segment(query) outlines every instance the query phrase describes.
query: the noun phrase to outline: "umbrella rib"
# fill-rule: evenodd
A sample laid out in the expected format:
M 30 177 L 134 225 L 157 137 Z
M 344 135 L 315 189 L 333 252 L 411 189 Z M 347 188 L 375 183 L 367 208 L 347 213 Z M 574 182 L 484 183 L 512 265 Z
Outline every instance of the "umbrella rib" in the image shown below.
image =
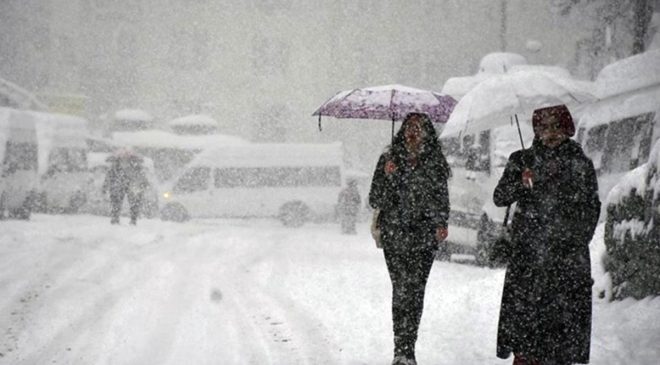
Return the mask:
M 342 92 L 343 91 L 338 91 L 340 92 L 337 92 L 332 96 L 325 101 L 312 115 L 313 116 L 321 114 L 320 111 L 327 103 Z M 359 89 L 357 88 L 352 90 L 340 100 L 344 100 L 345 99 Z

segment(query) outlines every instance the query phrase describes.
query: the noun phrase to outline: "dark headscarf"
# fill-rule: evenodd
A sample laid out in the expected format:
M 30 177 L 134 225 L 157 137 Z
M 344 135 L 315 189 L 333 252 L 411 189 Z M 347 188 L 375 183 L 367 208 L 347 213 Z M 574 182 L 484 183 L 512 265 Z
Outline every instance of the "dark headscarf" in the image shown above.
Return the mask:
M 537 131 L 539 124 L 544 117 L 552 115 L 556 116 L 562 129 L 567 136 L 572 137 L 575 133 L 575 127 L 572 116 L 566 105 L 561 104 L 553 106 L 541 108 L 534 110 L 532 118 L 532 121 L 535 135 L 538 134 Z
M 404 132 L 408 122 L 415 116 L 420 117 L 421 122 L 421 126 L 424 136 L 421 144 L 422 148 L 421 152 L 422 156 L 428 154 L 433 155 L 437 155 L 441 163 L 441 168 L 447 178 L 451 177 L 451 170 L 441 149 L 441 145 L 437 135 L 437 133 L 428 115 L 424 113 L 408 113 L 404 119 L 401 127 L 394 137 L 390 150 L 397 164 L 408 154 L 405 144 L 405 137 Z

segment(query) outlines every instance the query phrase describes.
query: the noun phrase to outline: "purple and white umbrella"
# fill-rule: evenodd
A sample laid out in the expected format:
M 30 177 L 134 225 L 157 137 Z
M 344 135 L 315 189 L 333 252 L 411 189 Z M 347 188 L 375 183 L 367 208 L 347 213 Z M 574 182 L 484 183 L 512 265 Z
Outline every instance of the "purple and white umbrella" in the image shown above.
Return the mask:
M 431 91 L 414 88 L 396 84 L 348 90 L 339 92 L 318 108 L 312 115 L 319 116 L 319 129 L 321 121 L 321 116 L 331 116 L 337 118 L 370 119 L 378 119 L 396 121 L 403 120 L 408 113 L 414 112 L 427 114 L 433 123 L 446 123 L 457 101 L 450 96 Z

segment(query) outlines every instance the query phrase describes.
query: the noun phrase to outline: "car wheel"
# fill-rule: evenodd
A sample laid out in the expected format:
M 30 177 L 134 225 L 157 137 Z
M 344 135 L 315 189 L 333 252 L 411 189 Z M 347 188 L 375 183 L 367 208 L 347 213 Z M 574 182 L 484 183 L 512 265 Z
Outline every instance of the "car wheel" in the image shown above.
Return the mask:
M 298 201 L 293 201 L 284 204 L 279 210 L 278 218 L 282 222 L 284 226 L 289 227 L 300 227 L 310 219 L 311 215 L 311 211 L 309 207 L 302 202 Z
M 168 203 L 161 211 L 161 220 L 165 221 L 184 222 L 189 220 L 190 218 L 189 214 L 185 207 L 182 204 L 174 202 L 175 203 Z

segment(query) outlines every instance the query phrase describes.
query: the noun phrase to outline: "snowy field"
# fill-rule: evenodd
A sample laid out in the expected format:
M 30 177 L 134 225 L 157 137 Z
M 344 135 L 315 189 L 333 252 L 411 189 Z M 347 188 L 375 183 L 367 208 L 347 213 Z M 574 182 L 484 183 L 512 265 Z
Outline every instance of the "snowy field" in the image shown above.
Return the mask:
M 390 307 L 390 284 L 381 251 L 376 249 L 365 224 L 360 226 L 358 236 L 341 236 L 337 225 L 308 225 L 300 229 L 287 229 L 272 220 L 206 220 L 177 225 L 156 220 L 141 220 L 138 226 L 110 226 L 106 218 L 87 216 L 58 216 L 36 215 L 31 222 L 0 221 L 0 364 L 387 364 L 391 361 L 392 341 Z M 431 271 L 417 352 L 419 364 L 511 364 L 511 360 L 500 360 L 494 357 L 498 311 L 504 271 L 438 261 Z M 591 364 L 659 364 L 660 356 L 660 298 L 612 303 L 595 299 Z M 602 249 L 602 226 L 592 243 L 596 257 Z M 594 278 L 602 284 L 602 271 L 594 264 Z

